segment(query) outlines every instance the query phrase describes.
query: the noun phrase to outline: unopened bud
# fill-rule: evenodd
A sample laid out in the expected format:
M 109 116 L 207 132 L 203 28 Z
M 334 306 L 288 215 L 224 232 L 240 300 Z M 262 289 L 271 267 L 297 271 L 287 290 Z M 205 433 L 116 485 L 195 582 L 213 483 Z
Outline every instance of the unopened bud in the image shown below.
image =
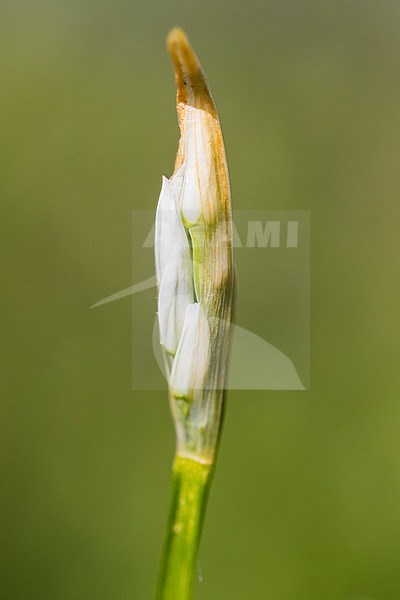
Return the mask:
M 171 389 L 175 398 L 182 398 L 189 401 L 193 399 L 194 392 L 197 390 L 202 390 L 204 386 L 204 380 L 208 370 L 210 354 L 210 330 L 206 314 L 201 304 L 195 303 L 187 307 L 185 319 L 182 334 L 174 360 L 170 380 Z

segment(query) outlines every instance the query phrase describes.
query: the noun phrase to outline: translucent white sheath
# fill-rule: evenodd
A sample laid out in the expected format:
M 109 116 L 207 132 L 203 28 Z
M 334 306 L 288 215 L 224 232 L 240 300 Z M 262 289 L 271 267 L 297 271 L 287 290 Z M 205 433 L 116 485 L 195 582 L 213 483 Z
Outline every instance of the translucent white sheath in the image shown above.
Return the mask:
M 167 369 L 170 401 L 177 434 L 177 451 L 179 455 L 204 462 L 212 462 L 218 443 L 221 422 L 225 380 L 228 362 L 234 281 L 232 246 L 232 225 L 229 180 L 221 129 L 215 107 L 199 63 L 183 32 L 175 29 L 168 39 L 168 46 L 174 64 L 177 86 L 177 110 L 181 136 L 173 175 L 169 180 L 164 178 L 156 215 L 156 268 L 159 293 L 158 310 L 160 337 Z

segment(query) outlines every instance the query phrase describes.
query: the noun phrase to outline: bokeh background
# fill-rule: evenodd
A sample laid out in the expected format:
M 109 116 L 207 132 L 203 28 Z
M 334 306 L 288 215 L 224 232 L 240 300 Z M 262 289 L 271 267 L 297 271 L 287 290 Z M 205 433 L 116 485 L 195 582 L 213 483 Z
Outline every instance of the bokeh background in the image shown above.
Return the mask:
M 221 117 L 229 159 L 234 203 L 240 209 L 311 210 L 311 391 L 299 392 L 232 392 L 230 396 L 218 467 L 210 499 L 194 593 L 195 600 L 398 600 L 400 596 L 400 538 L 399 257 L 400 8 L 397 0 L 297 0 L 172 2 L 89 0 L 3 0 L 0 5 L 1 150 L 2 418 L 1 596 L 10 600 L 145 600 L 152 597 L 167 511 L 174 438 L 165 394 L 131 390 L 131 300 L 127 298 L 91 311 L 89 305 L 131 284 L 131 210 L 155 207 L 162 173 L 171 174 L 178 137 L 173 74 L 164 45 L 166 33 L 175 23 L 185 27 L 202 61 Z M 262 298 L 255 288 L 250 326 L 268 318 Z

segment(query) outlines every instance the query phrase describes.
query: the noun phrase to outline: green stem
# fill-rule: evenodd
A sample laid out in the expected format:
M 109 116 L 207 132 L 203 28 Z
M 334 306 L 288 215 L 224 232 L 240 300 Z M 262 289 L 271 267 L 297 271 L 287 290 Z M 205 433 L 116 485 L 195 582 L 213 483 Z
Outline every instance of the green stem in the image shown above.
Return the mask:
M 176 455 L 172 471 L 172 483 L 170 505 L 166 536 L 163 551 L 156 594 L 156 600 L 190 600 L 195 569 L 195 563 L 201 534 L 208 494 L 213 472 L 213 465 L 203 463 Z

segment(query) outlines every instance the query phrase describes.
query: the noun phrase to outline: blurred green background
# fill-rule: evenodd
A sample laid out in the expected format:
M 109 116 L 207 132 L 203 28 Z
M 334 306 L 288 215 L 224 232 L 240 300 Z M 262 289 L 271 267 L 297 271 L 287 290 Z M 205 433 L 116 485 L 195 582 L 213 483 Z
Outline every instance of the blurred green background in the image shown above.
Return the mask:
M 203 63 L 222 120 L 236 209 L 311 210 L 311 391 L 302 392 L 231 392 L 221 450 L 199 557 L 200 576 L 195 585 L 195 600 L 399 600 L 400 568 L 399 242 L 400 8 L 397 0 L 139 2 L 98 0 L 4 1 L 0 3 L 2 322 L 2 557 L 1 596 L 8 600 L 146 600 L 152 597 L 167 510 L 174 437 L 165 394 L 131 391 L 131 302 L 129 298 L 89 311 L 89 305 L 131 284 L 131 210 L 155 208 L 162 174 L 171 174 L 178 139 L 173 73 L 164 45 L 166 32 L 177 23 L 186 29 Z M 268 318 L 259 295 L 255 292 L 253 322 Z

